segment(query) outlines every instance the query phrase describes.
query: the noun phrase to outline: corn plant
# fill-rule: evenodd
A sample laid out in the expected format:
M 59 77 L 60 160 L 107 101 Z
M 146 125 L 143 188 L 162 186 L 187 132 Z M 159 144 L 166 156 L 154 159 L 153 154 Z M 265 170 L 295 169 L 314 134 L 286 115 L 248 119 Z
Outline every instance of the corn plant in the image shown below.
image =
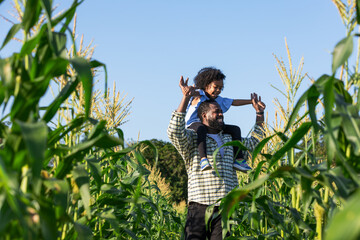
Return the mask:
M 237 229 L 242 230 L 235 232 L 244 238 L 251 239 L 259 238 L 286 239 L 357 239 L 360 235 L 357 225 L 359 208 L 356 203 L 359 199 L 359 170 L 360 150 L 359 83 L 355 66 L 355 73 L 351 73 L 347 67 L 353 47 L 353 35 L 348 32 L 346 37 L 337 44 L 333 52 L 332 75 L 323 75 L 313 83 L 311 87 L 303 93 L 292 109 L 282 131 L 277 131 L 260 142 L 252 154 L 253 159 L 260 156 L 266 159 L 256 167 L 254 177 L 250 183 L 231 192 L 221 203 L 224 233 L 229 230 L 232 223 L 236 223 Z M 358 2 L 348 1 L 349 8 L 347 16 L 352 16 L 349 29 L 352 31 L 360 19 Z M 265 146 L 277 137 L 281 138 L 281 143 L 276 150 L 264 152 Z M 317 144 L 322 138 L 326 151 L 324 155 L 318 157 Z M 317 111 L 319 103 L 323 109 L 323 115 Z M 306 105 L 305 114 L 299 114 Z M 355 17 L 349 13 L 356 11 Z M 228 239 L 237 239 L 236 235 Z M 294 156 L 294 148 L 298 154 Z
M 233 236 L 244 235 L 244 234 L 255 237 L 273 236 L 277 234 L 285 238 L 287 232 L 297 231 L 291 221 L 286 220 L 294 217 L 288 209 L 291 208 L 299 210 L 301 206 L 300 205 L 301 186 L 295 182 L 289 179 L 285 181 L 279 178 L 277 179 L 270 179 L 257 193 L 277 204 L 272 204 L 272 210 L 278 216 L 285 216 L 276 218 L 279 227 L 278 232 L 268 230 L 269 226 L 275 225 L 270 216 L 266 215 L 263 206 L 256 206 L 255 199 L 242 206 L 249 206 L 244 208 L 240 208 L 232 215 L 233 223 Z M 276 108 L 275 117 L 275 122 L 272 127 L 265 121 L 264 127 L 265 131 L 265 135 L 269 137 L 262 150 L 269 154 L 274 154 L 284 145 L 282 139 L 290 138 L 296 130 L 299 125 L 309 120 L 308 118 L 298 115 L 296 117 L 297 121 L 286 134 L 280 134 L 285 128 L 291 113 L 294 108 L 296 95 L 301 84 L 305 76 L 302 72 L 303 62 L 302 58 L 297 70 L 293 72 L 292 60 L 286 39 L 285 42 L 288 58 L 289 66 L 289 71 L 286 67 L 285 63 L 275 55 L 275 59 L 278 65 L 276 67 L 286 89 L 282 91 L 279 87 L 272 86 L 286 98 L 286 107 L 283 106 L 278 98 L 274 98 L 274 104 Z M 255 171 L 247 175 L 248 182 L 252 182 L 263 175 L 265 169 L 269 169 L 269 165 L 265 157 L 259 157 L 253 160 L 253 166 L 257 166 Z M 281 166 L 296 166 L 301 165 L 301 158 L 295 158 L 295 149 L 291 148 L 278 163 L 271 167 L 275 169 Z M 240 186 L 244 185 L 245 181 L 241 181 Z M 252 229 L 248 232 L 246 229 Z
M 69 26 L 81 1 L 74 0 L 70 8 L 55 16 L 53 14 L 52 2 L 45 0 L 29 0 L 15 3 L 20 10 L 20 23 L 13 25 L 2 44 L 2 48 L 21 31 L 23 35 L 21 50 L 4 59 L 0 59 L 0 103 L 2 108 L 9 107 L 10 111 L 0 122 L 0 136 L 1 140 L 0 157 L 0 234 L 3 239 L 86 239 L 94 238 L 141 239 L 159 239 L 180 238 L 181 226 L 181 218 L 149 179 L 150 172 L 144 167 L 144 158 L 137 148 L 144 144 L 152 147 L 156 159 L 157 151 L 150 141 L 144 141 L 130 147 L 124 147 L 123 132 L 118 128 L 119 118 L 109 123 L 103 119 L 96 119 L 92 112 L 94 76 L 96 69 L 105 65 L 77 51 L 74 35 Z M 55 98 L 45 107 L 40 107 L 40 101 L 52 84 L 58 83 L 60 78 L 62 84 Z M 67 115 L 64 109 L 70 110 L 82 105 L 73 115 Z M 72 50 L 67 51 L 68 39 L 72 41 Z M 69 102 L 78 104 L 70 107 Z M 109 133 L 109 126 L 113 127 Z

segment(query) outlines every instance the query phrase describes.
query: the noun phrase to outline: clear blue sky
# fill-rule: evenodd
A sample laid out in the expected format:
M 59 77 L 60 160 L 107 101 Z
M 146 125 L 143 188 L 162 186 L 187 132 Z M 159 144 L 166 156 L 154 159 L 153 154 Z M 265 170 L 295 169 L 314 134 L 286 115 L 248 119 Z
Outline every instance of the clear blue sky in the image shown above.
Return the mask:
M 270 84 L 283 90 L 283 85 L 275 67 L 274 53 L 287 62 L 287 58 L 284 40 L 286 36 L 292 56 L 293 63 L 296 68 L 301 58 L 305 60 L 303 72 L 316 79 L 324 73 L 331 74 L 331 53 L 336 43 L 345 36 L 345 29 L 335 6 L 330 0 L 272 0 L 249 1 L 229 0 L 225 1 L 205 0 L 161 1 L 157 0 L 115 1 L 105 0 L 101 1 L 87 0 L 78 9 L 78 34 L 84 34 L 86 46 L 93 39 L 96 46 L 94 58 L 108 65 L 109 87 L 116 80 L 117 89 L 128 94 L 128 99 L 134 98 L 128 122 L 122 126 L 126 139 L 137 139 L 140 133 L 140 140 L 155 138 L 168 141 L 166 131 L 171 112 L 176 109 L 181 98 L 181 94 L 178 84 L 180 76 L 189 77 L 191 81 L 198 71 L 204 66 L 213 66 L 221 69 L 226 76 L 225 85 L 222 96 L 241 99 L 248 98 L 252 92 L 258 93 L 266 104 L 270 119 L 269 124 L 273 122 L 275 107 L 273 103 L 274 97 L 278 97 L 280 101 L 285 101 Z M 254 109 L 250 106 L 232 107 L 225 115 L 225 123 L 240 125 L 243 134 L 248 133 L 254 123 L 255 115 Z M 11 26 L 0 18 L 0 36 L 2 40 Z M 10 8 L 8 0 L 0 6 L 0 15 L 9 16 L 7 12 Z M 6 57 L 13 50 L 12 46 L 0 52 L 1 57 Z M 309 79 L 305 78 L 300 94 L 310 85 Z M 62 0 L 59 9 L 65 8 L 72 1 Z

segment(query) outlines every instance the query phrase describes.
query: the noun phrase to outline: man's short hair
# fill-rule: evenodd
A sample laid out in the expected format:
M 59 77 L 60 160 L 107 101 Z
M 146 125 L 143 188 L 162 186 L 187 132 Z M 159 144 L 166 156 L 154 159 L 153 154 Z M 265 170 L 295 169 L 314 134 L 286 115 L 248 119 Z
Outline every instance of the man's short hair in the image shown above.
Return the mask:
M 198 108 L 197 115 L 201 122 L 203 121 L 202 113 L 203 115 L 203 113 L 207 113 L 210 109 L 210 104 L 219 104 L 214 100 L 211 99 L 207 100 L 201 103 L 200 104 Z

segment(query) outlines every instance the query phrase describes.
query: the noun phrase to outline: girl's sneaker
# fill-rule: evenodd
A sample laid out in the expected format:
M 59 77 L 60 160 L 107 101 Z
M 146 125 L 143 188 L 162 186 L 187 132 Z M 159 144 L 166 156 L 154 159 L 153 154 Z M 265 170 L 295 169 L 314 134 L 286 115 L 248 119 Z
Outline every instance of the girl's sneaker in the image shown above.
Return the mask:
M 205 158 L 201 160 L 200 163 L 201 171 L 208 170 L 206 169 L 211 169 L 211 166 L 208 159 L 206 158 Z
M 237 159 L 239 160 L 235 160 L 234 165 L 235 170 L 236 170 L 246 173 L 248 171 L 253 169 L 247 164 L 245 160 L 243 160 Z

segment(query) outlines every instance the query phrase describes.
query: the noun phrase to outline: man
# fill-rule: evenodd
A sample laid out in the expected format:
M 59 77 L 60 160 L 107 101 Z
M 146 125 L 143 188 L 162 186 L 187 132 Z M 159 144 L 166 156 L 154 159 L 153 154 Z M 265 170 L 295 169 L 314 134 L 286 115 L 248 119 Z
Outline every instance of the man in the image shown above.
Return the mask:
M 189 204 L 185 229 L 185 239 L 218 239 L 222 239 L 221 215 L 212 220 L 210 229 L 206 232 L 205 214 L 206 208 L 210 205 L 215 204 L 215 209 L 214 213 L 218 211 L 219 202 L 216 202 L 224 197 L 229 192 L 239 185 L 236 173 L 233 167 L 233 147 L 223 147 L 218 153 L 216 157 L 216 164 L 220 177 L 216 173 L 213 169 L 202 171 L 200 169 L 200 158 L 197 146 L 197 136 L 196 132 L 185 128 L 185 119 L 186 109 L 190 99 L 195 93 L 194 87 L 188 85 L 188 78 L 185 82 L 182 76 L 179 85 L 182 91 L 183 95 L 182 99 L 178 108 L 172 115 L 168 129 L 168 137 L 184 159 L 188 177 L 188 200 Z M 206 140 L 209 159 L 211 165 L 213 166 L 214 162 L 212 155 L 216 148 L 228 142 L 232 141 L 231 136 L 227 134 L 222 134 L 222 128 L 224 124 L 223 115 L 221 108 L 215 101 L 205 101 L 199 106 L 198 115 L 202 123 L 207 127 L 208 135 Z M 254 93 L 251 96 L 252 104 L 256 112 L 256 125 L 252 134 L 262 135 L 262 131 L 261 127 L 264 120 L 264 114 L 265 104 L 261 102 L 261 98 Z M 250 149 L 254 149 L 259 140 L 253 136 L 246 139 L 242 139 L 244 145 Z

